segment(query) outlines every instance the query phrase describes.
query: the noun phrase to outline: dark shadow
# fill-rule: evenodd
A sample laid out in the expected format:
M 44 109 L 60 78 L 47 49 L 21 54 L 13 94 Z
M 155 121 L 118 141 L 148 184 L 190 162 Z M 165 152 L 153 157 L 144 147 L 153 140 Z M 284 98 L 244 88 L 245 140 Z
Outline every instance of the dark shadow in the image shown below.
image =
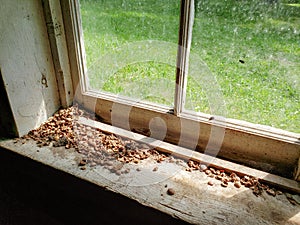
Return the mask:
M 9 103 L 7 94 L 2 75 L 1 70 L 0 71 L 0 138 L 3 137 L 7 138 L 8 137 L 14 137 L 18 136 L 15 122 L 13 116 L 11 108 Z
M 13 153 L 1 149 L 0 154 L 0 161 L 1 165 L 0 176 L 0 224 L 11 225 L 63 225 L 96 225 L 115 224 L 144 224 L 163 224 L 165 225 L 188 224 L 152 208 L 146 207 L 128 198 L 104 189 L 92 184 L 79 179 L 73 176 L 54 169 Z

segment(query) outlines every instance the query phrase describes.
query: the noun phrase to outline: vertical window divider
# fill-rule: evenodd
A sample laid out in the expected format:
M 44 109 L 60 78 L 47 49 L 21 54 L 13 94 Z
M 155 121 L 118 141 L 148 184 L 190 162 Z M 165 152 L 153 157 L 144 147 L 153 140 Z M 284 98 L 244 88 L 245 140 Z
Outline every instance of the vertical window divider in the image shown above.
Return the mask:
M 192 32 L 194 17 L 194 0 L 181 0 L 180 19 L 179 33 L 178 46 L 177 58 L 176 73 L 176 84 L 175 88 L 174 107 L 174 114 L 178 117 L 181 113 L 185 104 L 186 93 L 187 79 L 189 63 L 189 56 L 191 45 L 192 36 Z

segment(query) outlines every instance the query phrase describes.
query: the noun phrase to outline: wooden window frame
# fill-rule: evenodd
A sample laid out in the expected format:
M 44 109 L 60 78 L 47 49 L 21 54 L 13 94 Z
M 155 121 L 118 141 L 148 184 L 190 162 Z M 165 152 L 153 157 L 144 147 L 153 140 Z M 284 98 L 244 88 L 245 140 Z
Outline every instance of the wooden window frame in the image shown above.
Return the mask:
M 149 124 L 152 119 L 157 117 L 163 120 L 167 128 L 166 135 L 164 141 L 201 152 L 209 154 L 216 148 L 218 157 L 282 176 L 300 181 L 299 161 L 300 149 L 300 135 L 298 134 L 266 126 L 259 125 L 233 119 L 220 120 L 216 119 L 211 120 L 211 116 L 203 113 L 181 113 L 185 99 L 186 81 L 188 62 L 187 56 L 189 52 L 191 37 L 192 17 L 190 12 L 193 11 L 193 0 L 181 0 L 181 13 L 179 37 L 179 52 L 177 60 L 176 92 L 175 97 L 175 105 L 174 110 L 170 110 L 170 108 L 149 103 L 134 102 L 127 98 L 94 91 L 87 88 L 87 81 L 84 75 L 86 66 L 85 65 L 83 38 L 81 26 L 80 10 L 78 0 L 71 0 L 63 1 L 56 0 L 56 4 L 58 4 L 61 9 L 67 44 L 67 52 L 69 60 L 72 83 L 74 95 L 74 100 L 86 108 L 94 112 L 101 118 L 103 122 L 122 128 L 143 134 L 149 134 Z M 213 135 L 216 130 L 222 131 L 224 135 L 221 141 Z M 65 51 L 64 47 L 57 45 L 57 49 L 60 53 Z M 112 117 L 117 118 L 117 122 L 113 121 Z

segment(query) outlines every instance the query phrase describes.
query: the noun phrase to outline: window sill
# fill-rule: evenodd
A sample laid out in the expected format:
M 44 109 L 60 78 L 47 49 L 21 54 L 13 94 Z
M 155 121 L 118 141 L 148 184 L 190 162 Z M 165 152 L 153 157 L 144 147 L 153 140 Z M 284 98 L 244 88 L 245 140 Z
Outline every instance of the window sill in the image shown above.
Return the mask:
M 125 196 L 142 204 L 156 209 L 180 219 L 193 224 L 208 224 L 212 222 L 226 224 L 251 224 L 254 220 L 258 223 L 272 224 L 277 223 L 294 224 L 300 222 L 300 206 L 290 204 L 284 194 L 274 197 L 269 195 L 264 192 L 261 196 L 256 197 L 251 190 L 242 186 L 239 189 L 229 185 L 226 189 L 219 185 L 209 186 L 207 184 L 210 179 L 205 174 L 198 171 L 187 172 L 181 164 L 174 164 L 172 168 L 166 169 L 164 163 L 143 162 L 137 165 L 125 164 L 130 168 L 130 172 L 121 178 L 99 166 L 93 167 L 87 167 L 82 171 L 78 166 L 82 156 L 73 149 L 66 150 L 64 147 L 37 147 L 35 142 L 31 141 L 26 142 L 11 140 L 5 140 L 0 142 L 0 147 L 6 150 L 14 152 L 72 175 L 95 184 L 100 187 Z M 185 158 L 189 157 L 195 160 L 203 162 L 209 161 L 210 164 L 218 168 L 224 168 L 242 174 L 246 174 L 258 177 L 263 181 L 279 186 L 282 188 L 290 190 L 299 194 L 300 188 L 298 182 L 239 165 L 198 153 L 192 152 L 186 149 L 162 142 L 155 142 L 161 149 L 180 157 Z M 113 132 L 122 136 L 127 135 L 139 140 L 143 140 L 147 143 L 154 143 L 153 140 L 141 135 L 136 134 L 114 127 L 99 123 L 94 121 L 84 119 L 80 122 L 97 127 L 100 127 L 108 132 Z M 140 185 L 136 183 L 138 178 L 148 180 L 148 185 Z M 143 171 L 147 171 L 149 176 L 145 177 L 138 176 Z M 174 195 L 167 194 L 168 187 L 174 189 Z M 157 171 L 153 171 L 153 167 L 158 167 Z M 136 171 L 138 166 L 142 171 Z

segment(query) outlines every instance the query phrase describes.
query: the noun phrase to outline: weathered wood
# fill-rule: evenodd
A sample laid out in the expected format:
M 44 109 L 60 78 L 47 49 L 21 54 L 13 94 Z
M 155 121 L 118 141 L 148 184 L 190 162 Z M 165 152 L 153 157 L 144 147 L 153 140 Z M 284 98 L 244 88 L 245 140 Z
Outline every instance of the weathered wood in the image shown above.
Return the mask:
M 139 134 L 115 127 L 106 124 L 80 117 L 79 122 L 89 126 L 98 128 L 104 131 L 109 133 L 118 135 L 122 137 L 129 138 L 149 145 L 161 151 L 172 155 L 178 157 L 188 160 L 194 160 L 201 163 L 215 167 L 219 169 L 224 169 L 231 172 L 234 172 L 241 175 L 249 175 L 255 177 L 264 182 L 289 191 L 295 192 L 300 194 L 300 184 L 296 181 L 288 179 L 272 174 L 254 169 L 241 165 L 227 161 L 214 157 L 207 155 L 178 146 L 177 146 L 158 140 Z
M 210 179 L 205 174 L 198 171 L 190 172 L 185 171 L 181 164 L 163 162 L 158 164 L 150 161 L 144 161 L 139 164 L 124 164 L 125 167 L 130 168 L 130 172 L 125 175 L 118 176 L 112 173 L 100 166 L 94 167 L 88 167 L 84 170 L 79 169 L 78 164 L 81 158 L 80 154 L 71 149 L 47 147 L 40 148 L 36 147 L 36 143 L 31 141 L 14 143 L 12 140 L 0 142 L 1 151 L 12 151 L 55 168 L 71 174 L 77 177 L 88 181 L 98 185 L 102 188 L 124 195 L 142 204 L 156 209 L 193 224 L 266 224 L 298 224 L 300 221 L 300 206 L 290 204 L 285 195 L 279 195 L 273 197 L 265 193 L 258 197 L 254 196 L 251 190 L 244 187 L 238 189 L 230 185 L 226 188 L 222 187 L 215 179 L 215 186 L 206 185 Z M 174 195 L 167 195 L 168 188 L 174 189 Z M 153 171 L 153 167 L 158 167 L 157 171 Z M 139 167 L 139 172 L 135 169 Z
M 73 95 L 76 95 L 77 92 L 80 92 L 79 79 L 81 78 L 79 77 L 80 71 L 79 73 L 80 68 L 78 66 L 76 51 L 75 52 L 74 46 L 78 46 L 80 44 L 76 42 L 75 35 L 76 35 L 75 30 L 74 31 L 72 24 L 74 23 L 73 19 L 74 20 L 70 4 L 70 1 L 60 1 L 63 20 L 64 21 L 64 25 L 65 35 L 68 53 L 70 66 L 71 79 L 72 83 L 73 91 Z
M 300 157 L 298 163 L 298 164 L 296 168 L 295 167 L 294 176 L 296 180 L 300 181 Z
M 60 106 L 57 84 L 55 74 L 47 32 L 46 23 L 43 16 L 42 2 L 34 0 L 22 1 L 12 0 L 10 1 L 1 1 L 0 14 L 0 61 L 1 71 L 10 106 L 11 107 L 17 130 L 18 135 L 21 136 L 25 134 L 30 130 L 37 127 L 56 111 Z M 7 110 L 3 108 L 0 110 Z
M 62 107 L 67 107 L 72 105 L 73 99 L 73 88 L 70 71 L 69 58 L 67 50 L 67 46 L 65 32 L 61 9 L 60 0 L 43 0 L 44 13 L 48 31 L 48 35 L 51 47 L 51 49 L 57 80 L 57 84 L 59 89 L 60 99 Z
M 87 93 L 80 96 L 79 101 L 84 107 L 100 116 L 104 122 L 129 130 L 134 130 L 146 134 L 144 131 L 149 132 L 149 125 L 151 120 L 157 117 L 163 120 L 167 128 L 167 132 L 164 140 L 173 144 L 188 148 L 195 149 L 200 152 L 205 153 L 218 154 L 219 157 L 241 163 L 247 166 L 289 178 L 292 178 L 293 172 L 297 166 L 300 152 L 300 143 L 289 140 L 280 140 L 277 138 L 269 137 L 255 133 L 245 131 L 224 126 L 216 121 L 211 121 L 198 118 L 198 120 L 192 120 L 188 118 L 178 117 L 168 113 L 168 109 L 165 108 L 146 106 L 141 103 L 136 103 L 132 106 L 122 99 L 110 99 L 103 96 L 97 98 L 97 93 Z M 224 140 L 218 140 L 218 131 L 225 132 Z M 209 140 L 211 147 L 208 147 Z M 222 141 L 220 146 L 219 141 Z

